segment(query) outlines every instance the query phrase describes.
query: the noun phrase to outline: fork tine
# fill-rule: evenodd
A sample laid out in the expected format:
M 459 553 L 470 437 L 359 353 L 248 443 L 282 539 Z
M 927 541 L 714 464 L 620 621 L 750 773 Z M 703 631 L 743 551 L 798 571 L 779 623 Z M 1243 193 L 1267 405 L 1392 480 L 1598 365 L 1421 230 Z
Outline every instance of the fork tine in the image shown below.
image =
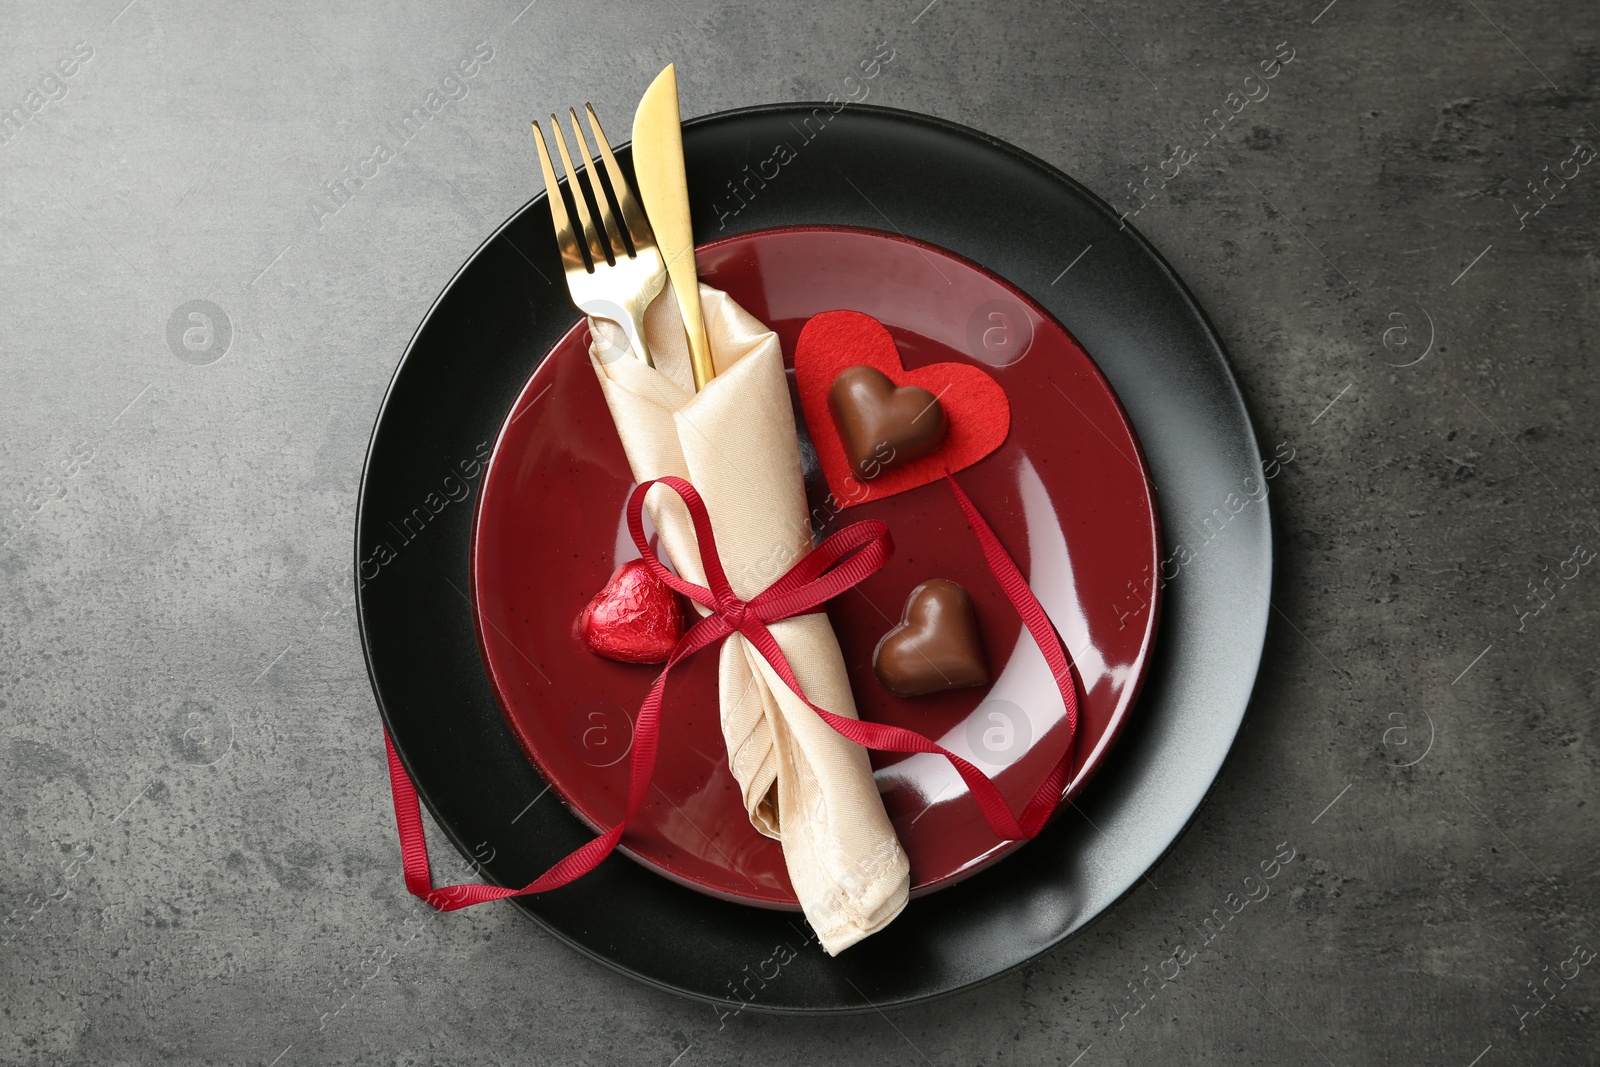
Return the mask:
M 651 227 L 630 185 L 625 178 L 591 104 L 586 103 L 586 112 L 594 135 L 600 149 L 607 175 L 615 192 L 623 214 L 623 223 L 628 233 L 629 240 L 635 248 L 654 245 L 655 241 Z
M 543 134 L 536 120 L 531 125 L 534 134 L 559 248 L 563 261 L 564 268 L 577 267 L 588 270 L 578 246 L 577 237 L 566 209 Z
M 599 169 L 582 130 L 575 109 L 569 107 L 570 123 L 583 158 L 589 183 L 594 193 L 603 228 L 610 241 L 614 261 L 632 257 L 618 230 L 617 220 L 600 178 Z
M 575 204 L 581 223 L 586 245 L 595 268 L 609 264 L 610 260 L 601 244 L 587 205 L 579 172 L 574 166 L 556 114 L 552 113 L 550 118 L 558 151 L 568 176 L 568 183 L 574 197 Z

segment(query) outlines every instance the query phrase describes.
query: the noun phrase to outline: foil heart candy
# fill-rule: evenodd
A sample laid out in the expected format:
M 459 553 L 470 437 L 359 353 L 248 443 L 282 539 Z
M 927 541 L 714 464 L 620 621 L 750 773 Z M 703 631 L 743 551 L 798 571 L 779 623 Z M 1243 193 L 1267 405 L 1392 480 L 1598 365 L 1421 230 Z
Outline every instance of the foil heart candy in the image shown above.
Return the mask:
M 641 558 L 622 563 L 613 573 L 604 588 L 586 605 L 574 624 L 575 635 L 596 655 L 624 663 L 649 664 L 665 662 L 685 631 L 685 612 L 676 594 L 650 570 Z

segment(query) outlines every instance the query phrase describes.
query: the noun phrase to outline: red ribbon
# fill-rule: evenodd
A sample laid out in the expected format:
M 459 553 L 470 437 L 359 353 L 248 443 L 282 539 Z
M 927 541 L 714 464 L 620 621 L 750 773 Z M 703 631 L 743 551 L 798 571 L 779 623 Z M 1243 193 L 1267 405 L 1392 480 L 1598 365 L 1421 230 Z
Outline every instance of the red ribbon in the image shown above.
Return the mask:
M 673 589 L 711 610 L 681 638 L 642 704 L 634 728 L 627 803 L 623 819 L 519 890 L 476 883 L 434 888 L 416 793 L 386 732 L 385 737 L 407 889 L 439 911 L 450 911 L 487 901 L 540 893 L 568 884 L 597 866 L 615 847 L 645 799 L 653 777 L 666 681 L 675 666 L 700 650 L 738 632 L 759 651 L 789 688 L 832 729 L 855 743 L 876 751 L 938 753 L 956 767 L 996 835 L 1003 840 L 1025 840 L 1038 834 L 1058 805 L 1068 777 L 1077 723 L 1076 689 L 1066 652 L 1049 619 L 1004 547 L 953 478 L 946 478 L 995 575 L 1043 653 L 1061 693 L 1067 717 L 1068 739 L 1063 755 L 1018 816 L 1014 815 L 991 780 L 978 767 L 912 730 L 843 717 L 810 703 L 767 624 L 807 613 L 861 582 L 885 564 L 894 549 L 887 525 L 879 520 L 859 521 L 830 536 L 766 590 L 745 602 L 735 594 L 721 565 L 708 512 L 692 484 L 671 476 L 638 485 L 628 500 L 629 531 L 648 567 Z M 670 487 L 684 500 L 695 530 L 708 586 L 699 586 L 675 576 L 662 564 L 647 542 L 641 521 L 645 494 L 657 481 Z

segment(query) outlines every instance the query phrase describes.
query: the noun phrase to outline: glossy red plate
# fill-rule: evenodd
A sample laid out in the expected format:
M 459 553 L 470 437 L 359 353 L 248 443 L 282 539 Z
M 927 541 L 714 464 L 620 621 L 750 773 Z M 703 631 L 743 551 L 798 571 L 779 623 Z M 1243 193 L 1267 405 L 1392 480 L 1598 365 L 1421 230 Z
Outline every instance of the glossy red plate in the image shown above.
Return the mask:
M 907 368 L 952 360 L 982 365 L 1004 387 L 1012 408 L 1011 434 L 998 450 L 956 476 L 1023 571 L 1066 643 L 1080 681 L 1080 722 L 1067 796 L 1081 789 L 1102 761 L 1133 705 L 1149 661 L 1157 614 L 1158 529 L 1152 490 L 1140 449 L 1119 403 L 1091 359 L 1063 328 L 1010 284 L 943 249 L 891 235 L 854 229 L 798 228 L 749 233 L 698 249 L 700 274 L 776 331 L 789 360 L 801 328 L 814 313 L 846 308 L 872 315 L 889 328 Z M 483 660 L 510 727 L 554 791 L 591 827 L 612 826 L 623 812 L 633 720 L 658 668 L 613 663 L 590 654 L 573 634 L 573 620 L 621 562 L 636 556 L 623 516 L 633 479 L 587 358 L 588 330 L 580 320 L 536 368 L 503 425 L 482 486 L 473 538 L 473 599 Z M 1059 758 L 1067 739 L 1061 701 L 1043 658 L 994 580 L 947 487 L 938 482 L 832 515 L 822 533 L 866 517 L 888 521 L 897 549 L 889 565 L 829 606 L 862 718 L 914 728 L 982 766 L 1017 811 Z M 779 845 L 751 828 L 727 765 L 718 720 L 715 654 L 702 654 L 675 673 L 668 687 L 654 788 L 623 840 L 622 851 L 669 878 L 722 898 L 768 907 L 797 908 Z M 1018 845 L 998 842 L 955 771 L 941 757 L 873 754 L 876 779 L 911 864 L 913 896 L 951 884 L 992 863 Z M 915 585 L 934 576 L 959 581 L 974 597 L 994 684 L 915 699 L 894 698 L 873 677 L 871 654 Z M 806 483 L 817 518 L 825 516 L 827 491 L 808 445 Z

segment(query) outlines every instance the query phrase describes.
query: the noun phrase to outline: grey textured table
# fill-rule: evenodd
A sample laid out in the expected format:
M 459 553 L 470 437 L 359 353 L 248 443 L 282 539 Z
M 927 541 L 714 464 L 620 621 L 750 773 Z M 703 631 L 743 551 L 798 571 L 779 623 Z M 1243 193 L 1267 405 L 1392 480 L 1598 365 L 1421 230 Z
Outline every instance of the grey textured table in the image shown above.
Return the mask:
M 1596 694 L 1600 593 L 1593 338 L 1600 323 L 1599 166 L 1579 143 L 1600 144 L 1600 7 L 1582 0 L 1186 4 L 937 0 L 800 5 L 417 2 L 383 12 L 286 0 L 246 6 L 140 0 L 67 5 L 10 2 L 0 17 L 0 300 L 4 309 L 0 411 L 0 799 L 0 1064 L 926 1063 L 1596 1064 Z M 969 123 L 1041 155 L 1128 211 L 1194 289 L 1229 346 L 1265 446 L 1295 456 L 1271 486 L 1281 552 L 1274 629 L 1246 729 L 1208 807 L 1147 883 L 1080 938 L 978 991 L 930 1007 L 816 1022 L 717 1012 L 631 983 L 555 943 L 506 905 L 435 917 L 402 889 L 376 716 L 352 619 L 351 541 L 359 469 L 372 419 L 401 350 L 438 290 L 483 236 L 540 188 L 525 123 L 532 113 L 591 98 L 603 115 L 626 116 L 650 74 L 677 60 L 686 114 L 836 93 L 882 41 L 895 51 L 867 99 Z M 1293 854 L 1260 898 L 1234 912 L 1245 877 L 1278 852 Z M 1196 159 L 1172 156 L 1218 108 L 1234 116 Z M 374 144 L 420 107 L 398 148 L 376 158 Z M 1294 56 L 1270 82 L 1244 79 L 1277 54 Z M 1203 946 L 1173 974 L 1174 945 Z

